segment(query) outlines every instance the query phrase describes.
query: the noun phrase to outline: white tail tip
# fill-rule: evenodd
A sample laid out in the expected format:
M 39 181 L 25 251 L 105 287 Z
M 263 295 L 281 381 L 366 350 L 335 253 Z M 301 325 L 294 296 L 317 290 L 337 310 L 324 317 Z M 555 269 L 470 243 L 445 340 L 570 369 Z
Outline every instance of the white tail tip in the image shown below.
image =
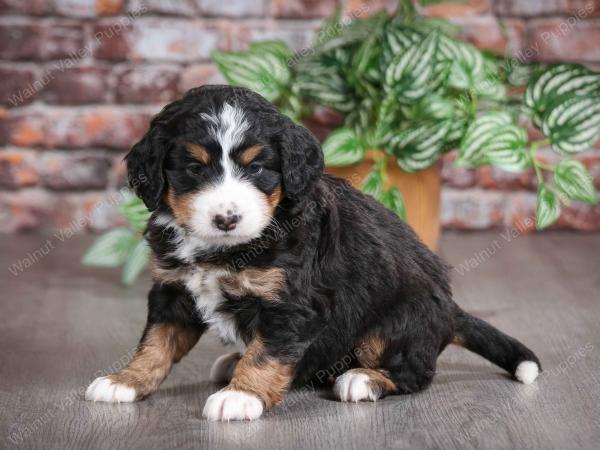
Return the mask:
M 522 361 L 517 367 L 515 373 L 515 378 L 521 382 L 525 384 L 530 384 L 535 381 L 539 374 L 539 368 L 537 363 L 532 361 Z

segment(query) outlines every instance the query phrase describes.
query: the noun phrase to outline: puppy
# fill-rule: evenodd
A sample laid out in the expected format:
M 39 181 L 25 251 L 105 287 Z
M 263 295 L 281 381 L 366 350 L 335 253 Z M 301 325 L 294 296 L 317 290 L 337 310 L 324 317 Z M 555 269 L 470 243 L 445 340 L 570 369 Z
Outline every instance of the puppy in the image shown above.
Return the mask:
M 126 157 L 130 184 L 152 213 L 145 236 L 152 250 L 153 287 L 150 292 L 147 324 L 135 355 L 125 370 L 95 380 L 86 391 L 88 401 L 133 402 L 154 393 L 175 364 L 188 353 L 207 329 L 212 328 L 225 343 L 242 343 L 247 350 L 218 358 L 211 371 L 211 380 L 228 384 L 208 398 L 202 414 L 210 420 L 252 420 L 282 401 L 292 385 L 334 379 L 334 394 L 343 402 L 374 401 L 391 394 L 409 394 L 426 388 L 434 377 L 437 357 L 449 343 L 459 344 L 497 364 L 523 383 L 533 383 L 541 368 L 537 356 L 523 344 L 461 310 L 452 300 L 447 266 L 421 243 L 409 226 L 375 200 L 348 186 L 344 181 L 323 174 L 323 153 L 317 140 L 308 130 L 292 122 L 261 96 L 246 89 L 227 86 L 206 86 L 190 90 L 183 98 L 166 106 L 151 122 L 150 130 Z

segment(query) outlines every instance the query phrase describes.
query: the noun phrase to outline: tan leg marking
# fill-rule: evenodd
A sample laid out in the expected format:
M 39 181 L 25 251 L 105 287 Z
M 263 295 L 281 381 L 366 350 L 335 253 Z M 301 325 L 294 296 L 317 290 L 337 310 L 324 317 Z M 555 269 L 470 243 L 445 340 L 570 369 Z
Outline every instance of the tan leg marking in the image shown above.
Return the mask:
M 108 376 L 112 382 L 122 384 L 134 388 L 138 399 L 147 396 L 156 390 L 169 373 L 174 363 L 176 363 L 191 350 L 202 334 L 200 330 L 169 324 L 160 324 L 148 328 L 134 356 L 126 368 L 119 372 Z
M 279 404 L 288 390 L 293 378 L 293 366 L 285 364 L 266 354 L 263 343 L 258 336 L 250 344 L 234 370 L 233 377 L 229 385 L 224 389 L 249 392 L 255 394 L 264 402 L 266 409 L 270 409 L 274 405 Z
M 360 365 L 365 368 L 374 369 L 380 366 L 382 355 L 386 348 L 386 344 L 383 338 L 377 335 L 370 335 L 360 339 L 357 343 L 356 348 L 357 359 Z

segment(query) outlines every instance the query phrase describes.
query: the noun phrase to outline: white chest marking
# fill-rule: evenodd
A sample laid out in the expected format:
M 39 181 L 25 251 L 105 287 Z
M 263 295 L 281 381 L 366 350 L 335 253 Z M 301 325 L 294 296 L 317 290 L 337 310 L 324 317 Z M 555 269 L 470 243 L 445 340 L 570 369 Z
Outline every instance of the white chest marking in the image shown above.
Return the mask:
M 184 282 L 186 287 L 194 297 L 196 302 L 196 306 L 206 324 L 226 343 L 237 343 L 239 338 L 233 317 L 231 315 L 217 311 L 218 308 L 225 299 L 220 288 L 219 278 L 228 274 L 226 270 L 216 268 L 212 269 L 197 267 L 190 271 L 185 277 Z

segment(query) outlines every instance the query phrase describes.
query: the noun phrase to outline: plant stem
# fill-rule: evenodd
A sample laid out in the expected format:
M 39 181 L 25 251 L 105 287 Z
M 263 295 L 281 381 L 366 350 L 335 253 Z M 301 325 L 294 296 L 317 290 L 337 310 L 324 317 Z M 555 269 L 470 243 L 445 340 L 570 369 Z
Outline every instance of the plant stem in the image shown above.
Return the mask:
M 536 156 L 536 151 L 538 147 L 549 144 L 550 140 L 546 138 L 544 139 L 532 142 L 530 146 L 529 153 L 530 157 L 536 173 L 537 178 L 539 183 L 545 183 L 545 181 L 542 170 L 553 172 L 556 168 L 552 165 L 539 160 Z M 550 190 L 553 190 L 549 185 Z
M 478 98 L 477 93 L 475 89 L 472 89 L 470 93 L 471 95 L 471 99 L 472 113 L 475 117 L 476 116 L 478 109 Z
M 545 138 L 540 140 L 534 141 L 531 144 L 531 148 L 534 150 L 541 146 L 544 146 L 550 144 L 550 140 L 549 138 Z
M 536 165 L 542 169 L 549 171 L 553 171 L 555 170 L 555 166 L 550 164 L 548 164 L 538 159 L 535 159 L 535 161 Z
M 532 143 L 529 150 L 529 154 L 536 174 L 539 183 L 542 184 L 545 182 L 540 164 L 539 165 L 540 161 L 536 158 L 535 152 L 539 144 L 538 145 L 535 141 L 534 143 Z
M 387 165 L 389 156 L 385 153 L 384 152 L 381 158 L 377 163 L 378 167 L 381 177 L 384 185 L 387 179 Z

